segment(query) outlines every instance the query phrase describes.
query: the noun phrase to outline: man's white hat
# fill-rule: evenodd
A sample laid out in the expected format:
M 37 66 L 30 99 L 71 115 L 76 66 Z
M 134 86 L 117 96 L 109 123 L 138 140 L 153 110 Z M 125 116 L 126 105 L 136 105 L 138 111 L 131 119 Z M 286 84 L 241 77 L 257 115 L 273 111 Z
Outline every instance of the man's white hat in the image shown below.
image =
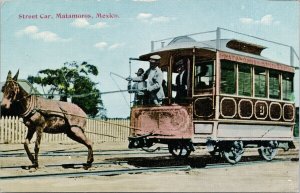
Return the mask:
M 152 55 L 149 60 L 149 62 L 157 62 L 162 58 L 158 55 Z

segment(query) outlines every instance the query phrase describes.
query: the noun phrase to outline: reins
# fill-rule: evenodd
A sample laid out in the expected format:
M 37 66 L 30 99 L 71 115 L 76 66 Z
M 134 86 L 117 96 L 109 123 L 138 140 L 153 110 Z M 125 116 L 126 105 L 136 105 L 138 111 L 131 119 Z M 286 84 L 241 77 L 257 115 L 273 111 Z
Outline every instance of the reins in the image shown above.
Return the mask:
M 66 115 L 87 119 L 87 117 L 86 116 L 82 116 L 71 113 L 70 113 L 63 111 L 58 111 L 45 109 L 39 108 L 36 107 L 36 102 L 35 100 L 40 96 L 36 96 L 37 94 L 30 93 L 26 93 L 27 95 L 21 98 L 14 101 L 21 103 L 22 105 L 21 101 L 30 97 L 31 97 L 31 99 L 28 106 L 24 108 L 25 110 L 25 112 L 20 115 L 22 118 L 26 118 L 28 116 L 32 114 L 33 116 L 32 112 L 42 112 L 40 113 L 46 112 L 62 114 L 65 116 Z M 128 126 L 123 124 L 113 123 L 108 121 L 97 119 L 93 119 L 95 120 L 103 123 L 121 127 L 130 129 L 131 130 L 135 130 L 144 131 L 140 128 L 135 128 L 137 127 Z M 84 132 L 100 135 L 104 135 L 109 137 L 118 138 L 113 136 L 102 134 L 86 131 Z M 16 83 L 18 87 L 20 87 L 19 83 L 17 81 L 13 80 L 7 80 L 7 82 L 11 82 Z M 151 133 L 148 135 L 153 135 L 152 131 L 147 133 Z

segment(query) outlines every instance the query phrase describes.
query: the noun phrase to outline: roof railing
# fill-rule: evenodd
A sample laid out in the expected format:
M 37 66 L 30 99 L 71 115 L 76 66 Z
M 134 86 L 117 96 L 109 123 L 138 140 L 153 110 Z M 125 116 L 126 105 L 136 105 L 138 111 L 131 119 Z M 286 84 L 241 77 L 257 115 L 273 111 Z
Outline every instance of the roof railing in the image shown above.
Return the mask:
M 173 40 L 175 38 L 179 36 L 173 36 L 175 37 L 171 37 L 159 40 L 151 41 L 151 52 L 153 52 L 155 48 L 155 43 L 159 42 L 162 43 L 163 41 L 162 47 L 164 47 L 165 41 L 169 40 Z M 188 36 L 188 37 L 197 35 L 206 34 L 214 32 L 215 34 L 216 30 L 212 30 L 214 31 L 208 31 L 195 33 L 189 34 L 184 35 L 184 36 Z
M 223 28 L 219 28 L 218 26 L 217 31 L 218 34 L 218 30 L 221 36 L 221 30 L 227 31 L 230 32 L 241 35 L 249 37 L 260 40 L 266 42 L 271 43 L 282 46 L 287 47 L 290 49 L 290 65 L 294 67 L 295 67 L 294 62 L 294 56 L 296 56 L 299 62 L 299 57 L 295 50 L 292 46 L 278 42 L 273 41 L 262 38 L 255 36 L 250 35 L 243 33 L 227 29 Z M 219 40 L 219 39 L 217 39 L 217 43 Z M 216 37 L 218 38 L 218 36 Z
M 252 38 L 269 43 L 276 44 L 274 45 L 282 46 L 288 48 L 289 48 L 290 55 L 289 57 L 290 65 L 296 68 L 300 68 L 297 66 L 295 66 L 295 56 L 298 61 L 298 65 L 299 63 L 299 55 L 298 55 L 293 47 L 289 45 L 274 41 L 269 40 L 255 36 L 231 30 L 224 28 L 219 27 L 215 30 L 207 31 L 189 34 L 183 35 L 184 36 L 189 36 L 187 37 L 193 36 L 207 34 L 211 33 L 215 33 L 216 47 L 217 50 L 220 50 L 221 46 L 221 42 L 220 42 L 222 34 L 222 31 L 225 31 L 240 35 Z M 177 37 L 171 37 L 163 39 L 152 41 L 151 42 L 151 51 L 152 53 L 155 49 L 155 43 L 159 43 L 160 41 L 162 49 L 165 45 L 166 41 L 170 41 L 179 36 L 175 36 Z

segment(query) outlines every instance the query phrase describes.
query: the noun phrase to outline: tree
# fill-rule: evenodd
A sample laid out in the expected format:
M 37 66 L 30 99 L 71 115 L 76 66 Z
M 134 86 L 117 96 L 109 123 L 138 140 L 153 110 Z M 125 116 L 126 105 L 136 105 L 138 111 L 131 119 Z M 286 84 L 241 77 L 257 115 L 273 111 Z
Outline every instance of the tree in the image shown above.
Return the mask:
M 94 117 L 101 111 L 106 108 L 103 107 L 103 102 L 101 99 L 100 91 L 96 87 L 97 83 L 93 82 L 90 78 L 90 75 L 97 76 L 98 74 L 98 70 L 96 66 L 83 62 L 80 65 L 76 62 L 65 62 L 62 68 L 56 69 L 48 69 L 40 70 L 37 76 L 28 76 L 28 81 L 39 85 L 43 87 L 48 87 L 47 94 L 48 98 L 52 98 L 56 95 L 59 95 L 61 101 L 67 101 L 67 98 L 71 97 L 71 102 L 76 104 L 82 108 L 89 116 Z

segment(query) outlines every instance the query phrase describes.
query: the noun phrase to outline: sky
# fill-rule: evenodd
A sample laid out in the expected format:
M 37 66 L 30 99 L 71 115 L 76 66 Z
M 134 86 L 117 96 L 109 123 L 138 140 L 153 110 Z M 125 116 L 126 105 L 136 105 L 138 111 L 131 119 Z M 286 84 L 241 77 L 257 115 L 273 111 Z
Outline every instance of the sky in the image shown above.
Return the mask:
M 37 75 L 38 71 L 47 68 L 61 68 L 65 62 L 76 61 L 80 63 L 85 61 L 96 66 L 100 72 L 97 77 L 92 77 L 93 81 L 97 82 L 101 92 L 113 91 L 127 88 L 127 82 L 113 73 L 126 77 L 129 77 L 129 58 L 145 54 L 151 51 L 150 41 L 194 33 L 215 30 L 220 27 L 274 41 L 292 46 L 299 56 L 299 1 L 261 0 L 120 0 L 8 0 L 1 3 L 1 35 L 0 81 L 4 81 L 10 69 L 15 74 L 18 68 L 20 72 L 19 78 L 25 79 L 30 75 Z M 129 93 L 102 94 L 103 101 L 107 111 L 107 117 L 129 117 Z M 283 47 L 273 50 L 267 49 L 265 53 L 267 57 L 289 64 L 289 48 Z M 89 18 L 78 19 L 62 18 L 58 16 L 67 14 L 83 14 L 89 16 Z M 296 103 L 299 104 L 299 70 L 297 70 L 295 79 Z M 132 64 L 132 76 L 141 63 L 135 60 Z M 224 36 L 237 38 L 235 34 L 224 32 Z M 295 64 L 299 65 L 298 57 L 295 57 Z M 215 38 L 215 34 L 210 37 L 196 37 L 199 38 Z M 107 15 L 111 17 L 97 17 L 97 15 Z M 270 46 L 268 42 L 257 42 L 266 44 Z

